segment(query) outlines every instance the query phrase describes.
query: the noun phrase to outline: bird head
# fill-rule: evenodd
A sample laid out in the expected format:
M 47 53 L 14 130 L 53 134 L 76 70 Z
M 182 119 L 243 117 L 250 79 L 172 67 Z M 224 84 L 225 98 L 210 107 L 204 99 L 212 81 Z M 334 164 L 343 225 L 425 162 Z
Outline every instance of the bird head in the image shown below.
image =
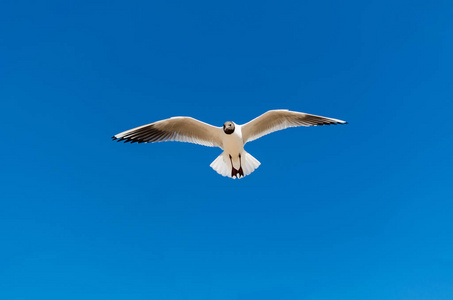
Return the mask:
M 223 129 L 226 134 L 232 134 L 234 132 L 235 128 L 235 124 L 233 122 L 229 121 L 227 122 L 225 122 L 223 126 Z

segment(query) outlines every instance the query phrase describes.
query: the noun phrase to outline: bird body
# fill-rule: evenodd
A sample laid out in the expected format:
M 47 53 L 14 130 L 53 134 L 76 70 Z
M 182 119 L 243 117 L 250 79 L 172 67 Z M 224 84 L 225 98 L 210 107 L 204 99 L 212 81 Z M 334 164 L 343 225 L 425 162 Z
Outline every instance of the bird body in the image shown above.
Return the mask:
M 242 127 L 235 124 L 235 129 L 233 133 L 231 134 L 222 134 L 222 142 L 224 151 L 229 155 L 231 155 L 233 163 L 232 162 L 234 168 L 239 169 L 240 164 L 239 157 L 243 152 L 244 150 L 244 144 L 242 136 L 241 128 Z
M 252 173 L 261 163 L 244 150 L 244 142 L 242 134 L 242 126 L 238 125 L 233 122 L 231 122 L 235 130 L 230 134 L 226 133 L 222 134 L 222 143 L 224 151 L 210 165 L 215 171 L 221 175 L 234 178 L 241 178 Z
M 238 125 L 231 121 L 225 122 L 223 128 L 210 125 L 189 117 L 174 117 L 127 130 L 112 137 L 113 140 L 135 143 L 142 143 L 166 141 L 174 141 L 189 142 L 202 145 L 214 147 L 218 147 L 224 150 L 210 165 L 215 171 L 221 175 L 233 178 L 241 178 L 250 174 L 260 165 L 260 162 L 244 150 L 244 145 L 249 142 L 275 131 L 284 129 L 289 127 L 326 125 L 337 124 L 346 124 L 346 122 L 341 120 L 286 110 L 271 110 L 243 125 Z

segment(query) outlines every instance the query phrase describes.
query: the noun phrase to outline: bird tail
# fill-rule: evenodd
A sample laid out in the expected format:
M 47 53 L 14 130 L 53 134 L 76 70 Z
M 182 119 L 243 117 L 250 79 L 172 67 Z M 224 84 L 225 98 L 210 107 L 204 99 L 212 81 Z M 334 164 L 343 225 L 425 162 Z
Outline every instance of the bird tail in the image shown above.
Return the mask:
M 259 167 L 261 163 L 251 155 L 244 150 L 241 154 L 241 161 L 240 168 L 236 169 L 232 164 L 228 154 L 224 152 L 217 157 L 209 166 L 214 169 L 218 174 L 235 179 L 237 178 L 241 178 L 250 174 Z

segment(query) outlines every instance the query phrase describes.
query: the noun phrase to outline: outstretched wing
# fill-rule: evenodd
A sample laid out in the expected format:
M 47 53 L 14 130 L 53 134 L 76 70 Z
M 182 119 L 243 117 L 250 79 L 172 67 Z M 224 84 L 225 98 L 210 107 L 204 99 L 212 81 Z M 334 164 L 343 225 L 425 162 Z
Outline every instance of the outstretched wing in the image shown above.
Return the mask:
M 171 141 L 188 142 L 213 147 L 222 147 L 222 141 L 221 136 L 222 132 L 222 128 L 213 126 L 190 117 L 172 117 L 172 118 L 159 121 L 131 129 L 118 134 L 112 137 L 113 140 L 135 143 L 143 143 L 154 142 Z
M 242 126 L 242 134 L 244 143 L 255 140 L 270 133 L 290 127 L 328 125 L 335 124 L 347 124 L 347 122 L 341 120 L 292 111 L 286 110 L 271 110 L 243 125 Z

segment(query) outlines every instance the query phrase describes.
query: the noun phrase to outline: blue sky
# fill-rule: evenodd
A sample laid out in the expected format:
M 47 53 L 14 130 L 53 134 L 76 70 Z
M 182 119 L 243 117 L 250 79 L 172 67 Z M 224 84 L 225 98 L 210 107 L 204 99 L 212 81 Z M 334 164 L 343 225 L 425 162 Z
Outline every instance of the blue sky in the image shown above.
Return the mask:
M 426 299 L 453 299 L 453 204 L 451 138 L 453 25 L 451 1 L 134 1 L 94 1 L 13 1 L 0 3 L 0 92 L 3 132 L 0 209 L 0 299 Z M 283 108 L 347 120 L 349 125 L 288 129 L 247 144 L 246 149 L 263 164 L 251 175 L 239 181 L 218 176 L 209 166 L 222 150 L 183 143 L 127 144 L 110 142 L 112 134 L 172 116 L 190 116 L 220 127 L 227 119 L 242 124 L 268 110 Z

